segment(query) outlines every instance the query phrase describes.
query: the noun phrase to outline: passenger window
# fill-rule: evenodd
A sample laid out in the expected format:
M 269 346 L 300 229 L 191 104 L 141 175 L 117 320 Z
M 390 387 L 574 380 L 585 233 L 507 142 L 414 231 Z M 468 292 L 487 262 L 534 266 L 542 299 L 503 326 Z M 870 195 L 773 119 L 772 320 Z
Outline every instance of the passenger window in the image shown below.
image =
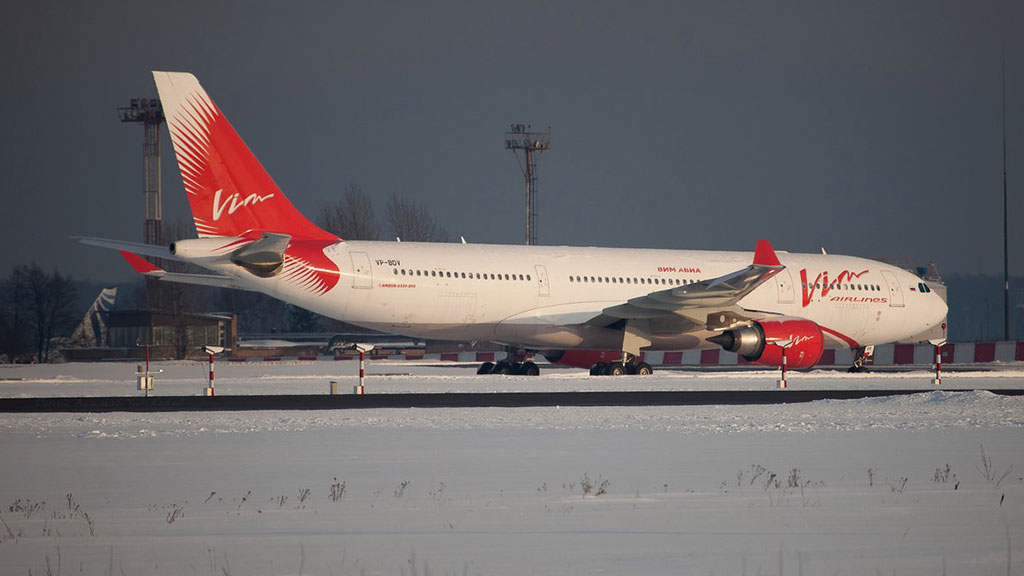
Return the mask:
M 404 269 L 401 270 L 401 275 L 406 275 L 406 270 Z

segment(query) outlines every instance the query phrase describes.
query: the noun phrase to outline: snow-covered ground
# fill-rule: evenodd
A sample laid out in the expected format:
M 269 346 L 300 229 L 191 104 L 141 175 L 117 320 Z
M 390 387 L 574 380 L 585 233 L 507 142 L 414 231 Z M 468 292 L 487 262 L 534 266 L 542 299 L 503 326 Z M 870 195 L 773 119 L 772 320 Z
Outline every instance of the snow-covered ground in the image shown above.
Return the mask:
M 650 377 L 620 379 L 588 376 L 586 371 L 541 364 L 541 377 L 478 376 L 475 372 L 478 365 L 416 361 L 378 360 L 366 362 L 367 393 L 620 390 L 758 390 L 775 388 L 779 371 L 766 369 L 724 368 L 703 369 L 693 368 L 659 369 Z M 240 363 L 222 362 L 215 363 L 215 387 L 218 395 L 275 394 L 327 394 L 330 380 L 337 381 L 341 390 L 351 391 L 358 373 L 358 362 L 347 360 Z M 0 365 L 0 397 L 69 396 L 109 396 L 138 395 L 134 375 L 138 364 L 123 363 L 80 363 L 23 366 Z M 879 370 L 872 375 L 850 374 L 843 370 L 821 369 L 808 372 L 788 372 L 789 387 L 796 389 L 897 388 L 908 389 L 937 389 L 931 383 L 934 373 L 926 370 L 906 371 Z M 183 361 L 153 363 L 155 383 L 154 395 L 202 395 L 207 383 L 209 367 L 206 362 Z M 970 389 L 1017 388 L 1024 386 L 1024 365 L 1012 364 L 986 369 L 943 372 L 943 388 Z
M 953 393 L 938 391 L 904 397 L 772 406 L 371 410 L 125 414 L 4 414 L 0 420 L 0 574 L 22 574 L 65 574 L 837 574 L 1024 574 L 1024 399 L 981 392 Z M 371 362 L 369 392 L 649 389 L 773 389 L 775 375 L 769 372 L 660 371 L 648 378 L 591 378 L 576 370 L 547 369 L 540 378 L 476 376 L 470 367 Z M 0 396 L 135 395 L 132 364 L 66 364 L 0 368 Z M 217 394 L 326 393 L 331 378 L 350 390 L 355 363 L 217 364 Z M 929 372 L 856 375 L 818 371 L 791 375 L 790 388 L 931 388 Z M 155 394 L 197 394 L 205 385 L 205 363 L 160 363 Z M 1020 388 L 1024 371 L 947 373 L 943 388 Z

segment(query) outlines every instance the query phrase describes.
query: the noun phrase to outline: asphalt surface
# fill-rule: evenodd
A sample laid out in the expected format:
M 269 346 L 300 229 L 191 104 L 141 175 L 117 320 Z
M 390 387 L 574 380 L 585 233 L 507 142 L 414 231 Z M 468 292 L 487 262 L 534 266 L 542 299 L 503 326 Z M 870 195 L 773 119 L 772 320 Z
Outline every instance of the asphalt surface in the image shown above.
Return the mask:
M 590 406 L 689 406 L 712 405 L 760 405 L 810 402 L 820 400 L 845 400 L 929 393 L 937 389 L 863 390 L 757 390 L 755 391 L 615 391 L 567 392 L 457 393 L 428 393 L 317 395 L 272 395 L 198 396 L 0 398 L 0 413 L 65 413 L 236 411 L 295 410 L 346 410 L 392 408 L 452 408 Z M 1024 389 L 992 389 L 987 391 L 997 395 L 1023 396 Z M 966 392 L 978 390 L 944 389 L 943 392 Z

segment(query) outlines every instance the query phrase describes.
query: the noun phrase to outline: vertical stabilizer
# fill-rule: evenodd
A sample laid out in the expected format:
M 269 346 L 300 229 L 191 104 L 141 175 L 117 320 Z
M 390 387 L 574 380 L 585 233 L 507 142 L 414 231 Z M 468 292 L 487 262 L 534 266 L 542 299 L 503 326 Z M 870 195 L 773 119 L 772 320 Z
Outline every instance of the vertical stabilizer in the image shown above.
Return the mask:
M 287 234 L 297 240 L 314 240 L 337 241 L 336 237 L 316 226 L 302 215 L 282 193 L 194 76 L 190 73 L 153 71 L 178 164 L 199 236 L 257 236 L 263 233 Z

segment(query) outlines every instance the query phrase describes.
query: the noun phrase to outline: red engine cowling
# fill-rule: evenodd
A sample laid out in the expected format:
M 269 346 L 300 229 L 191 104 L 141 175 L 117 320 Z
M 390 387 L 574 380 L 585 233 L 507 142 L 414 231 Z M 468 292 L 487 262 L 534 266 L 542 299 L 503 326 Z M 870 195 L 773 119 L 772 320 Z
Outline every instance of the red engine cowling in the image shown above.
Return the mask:
M 722 346 L 725 350 L 737 353 L 753 364 L 780 367 L 782 363 L 783 347 L 774 343 L 786 343 L 785 353 L 787 367 L 793 369 L 805 369 L 813 367 L 820 359 L 824 350 L 824 336 L 820 327 L 814 321 L 790 318 L 772 318 L 753 322 L 750 326 L 725 331 L 709 340 Z

